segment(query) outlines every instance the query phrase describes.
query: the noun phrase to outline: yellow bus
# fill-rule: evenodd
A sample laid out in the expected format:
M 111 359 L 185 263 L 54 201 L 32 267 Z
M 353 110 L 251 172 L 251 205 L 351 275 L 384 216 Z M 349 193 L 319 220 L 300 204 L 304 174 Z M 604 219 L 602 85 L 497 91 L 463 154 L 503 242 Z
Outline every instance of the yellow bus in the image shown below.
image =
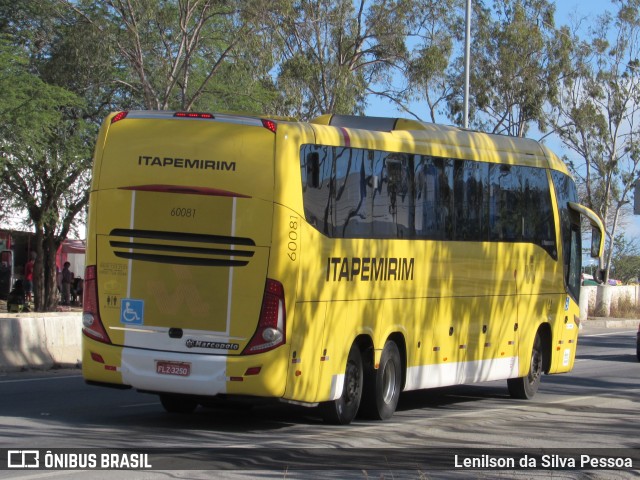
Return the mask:
M 88 383 L 157 393 L 168 412 L 189 412 L 216 399 L 270 398 L 308 406 L 319 406 L 327 423 L 348 424 L 356 417 L 386 419 L 394 413 L 401 391 L 504 379 L 513 398 L 531 398 L 536 392 L 542 375 L 571 371 L 578 339 L 581 260 L 581 216 L 593 224 L 592 256 L 602 255 L 603 226 L 595 213 L 577 203 L 576 189 L 563 162 L 536 141 L 480 133 L 411 120 L 327 115 L 307 123 L 273 118 L 186 112 L 130 111 L 111 114 L 104 122 L 96 145 L 89 211 L 83 321 L 83 374 Z

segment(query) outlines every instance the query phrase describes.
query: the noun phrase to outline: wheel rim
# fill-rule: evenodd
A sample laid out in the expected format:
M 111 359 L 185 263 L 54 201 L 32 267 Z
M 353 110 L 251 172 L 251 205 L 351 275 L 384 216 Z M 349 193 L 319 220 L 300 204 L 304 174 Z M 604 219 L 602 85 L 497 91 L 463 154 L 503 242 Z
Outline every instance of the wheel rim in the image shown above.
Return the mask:
M 345 385 L 346 392 L 345 390 L 346 395 L 345 399 L 347 404 L 350 404 L 357 399 L 360 387 L 360 381 L 358 373 L 358 368 L 353 362 L 349 362 L 347 366 Z
M 395 365 L 391 362 L 387 362 L 384 367 L 382 381 L 383 379 L 383 387 L 382 398 L 385 404 L 390 404 L 395 396 L 396 390 L 396 372 Z
M 531 384 L 536 383 L 541 376 L 542 372 L 542 354 L 538 349 L 534 349 L 532 355 L 530 372 L 528 377 Z

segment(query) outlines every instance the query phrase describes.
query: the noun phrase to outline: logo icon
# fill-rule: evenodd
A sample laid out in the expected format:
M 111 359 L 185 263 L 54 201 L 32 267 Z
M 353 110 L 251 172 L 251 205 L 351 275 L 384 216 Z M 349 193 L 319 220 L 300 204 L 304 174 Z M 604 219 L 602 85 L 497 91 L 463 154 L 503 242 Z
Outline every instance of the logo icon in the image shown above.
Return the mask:
M 120 322 L 126 325 L 143 325 L 144 311 L 144 300 L 126 298 L 121 300 L 121 309 Z
M 18 468 L 22 469 L 27 468 L 39 468 L 39 450 L 8 450 L 7 464 L 8 468 Z

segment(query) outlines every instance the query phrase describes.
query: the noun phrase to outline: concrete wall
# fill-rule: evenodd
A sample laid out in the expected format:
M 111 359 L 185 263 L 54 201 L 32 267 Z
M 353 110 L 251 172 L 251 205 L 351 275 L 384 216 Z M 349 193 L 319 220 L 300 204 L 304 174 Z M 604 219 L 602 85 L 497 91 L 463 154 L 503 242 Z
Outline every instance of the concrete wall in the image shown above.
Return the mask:
M 640 306 L 640 286 L 620 286 L 601 285 L 597 286 L 585 286 L 581 287 L 580 302 L 580 317 L 583 321 L 590 317 L 611 317 L 611 307 L 616 307 L 622 302 L 629 302 L 637 306 Z
M 59 366 L 75 366 L 81 363 L 81 336 L 82 320 L 80 311 L 72 313 L 39 313 L 17 314 L 3 314 L 0 318 L 0 371 L 17 371 L 30 368 L 35 369 L 47 369 Z

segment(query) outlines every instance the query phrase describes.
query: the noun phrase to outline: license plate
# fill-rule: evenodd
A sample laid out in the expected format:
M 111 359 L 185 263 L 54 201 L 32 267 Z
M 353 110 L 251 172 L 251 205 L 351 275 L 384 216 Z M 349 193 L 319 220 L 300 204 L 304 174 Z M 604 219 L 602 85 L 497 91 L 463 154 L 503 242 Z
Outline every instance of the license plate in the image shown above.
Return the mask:
M 184 362 L 160 361 L 156 361 L 156 372 L 163 375 L 190 376 L 190 368 L 191 364 Z

